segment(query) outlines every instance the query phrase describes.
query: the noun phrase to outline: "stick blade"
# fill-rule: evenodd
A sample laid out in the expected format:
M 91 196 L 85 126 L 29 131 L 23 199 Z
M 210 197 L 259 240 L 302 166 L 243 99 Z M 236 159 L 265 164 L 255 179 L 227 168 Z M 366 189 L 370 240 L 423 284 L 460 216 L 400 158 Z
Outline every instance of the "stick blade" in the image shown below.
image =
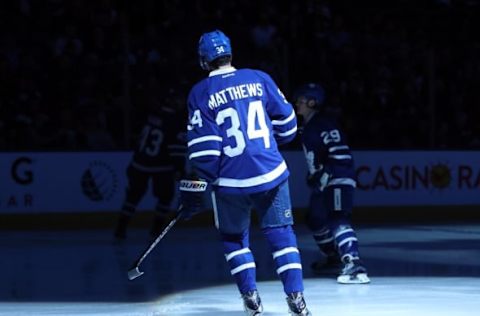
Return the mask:
M 140 271 L 138 266 L 136 266 L 128 271 L 128 278 L 129 280 L 133 280 L 139 277 L 145 273 L 141 271 Z

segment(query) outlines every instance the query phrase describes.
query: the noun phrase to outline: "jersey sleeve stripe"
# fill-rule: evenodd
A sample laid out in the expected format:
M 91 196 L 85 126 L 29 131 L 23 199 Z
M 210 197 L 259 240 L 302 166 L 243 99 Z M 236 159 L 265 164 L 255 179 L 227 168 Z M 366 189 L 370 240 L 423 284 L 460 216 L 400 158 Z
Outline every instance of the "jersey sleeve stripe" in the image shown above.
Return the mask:
M 223 139 L 219 136 L 213 135 L 208 135 L 206 136 L 199 137 L 191 140 L 187 143 L 187 146 L 190 147 L 193 145 L 204 142 L 211 141 L 216 141 L 221 142 L 222 140 Z
M 218 150 L 202 150 L 204 151 L 199 151 L 191 153 L 189 156 L 189 158 L 190 160 L 194 158 L 206 156 L 220 156 L 221 154 L 222 153 Z
M 293 120 L 294 118 L 295 120 L 295 113 L 293 110 L 291 114 L 290 115 L 290 116 L 283 120 L 272 120 L 272 125 L 284 125 Z
M 272 181 L 279 177 L 287 170 L 287 166 L 284 160 L 276 168 L 269 172 L 258 176 L 244 179 L 238 179 L 219 177 L 215 182 L 215 184 L 220 186 L 240 188 L 251 187 L 267 183 Z
M 289 130 L 289 131 L 278 133 L 280 132 L 275 132 L 275 134 L 282 137 L 287 136 L 289 136 L 295 133 L 296 133 L 297 129 L 297 126 L 295 126 L 295 127 Z

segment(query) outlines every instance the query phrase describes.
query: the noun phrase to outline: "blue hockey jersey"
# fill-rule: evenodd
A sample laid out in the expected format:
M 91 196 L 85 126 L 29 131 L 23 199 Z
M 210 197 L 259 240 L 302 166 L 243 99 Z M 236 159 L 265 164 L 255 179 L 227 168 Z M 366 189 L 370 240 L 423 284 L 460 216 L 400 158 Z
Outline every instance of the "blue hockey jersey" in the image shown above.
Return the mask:
M 174 171 L 183 172 L 185 163 L 185 153 L 186 149 L 184 129 L 177 123 L 180 119 L 173 109 L 166 107 L 160 107 L 156 112 L 149 115 L 144 125 L 133 154 L 131 165 L 138 170 L 146 172 L 157 172 Z
M 237 69 L 230 67 L 212 71 L 209 76 L 195 85 L 190 92 L 188 98 L 189 123 L 187 127 L 188 157 L 192 167 L 200 176 L 215 186 L 218 191 L 236 194 L 247 194 L 265 191 L 275 187 L 290 176 L 286 164 L 278 148 L 278 144 L 287 143 L 295 137 L 297 128 L 296 116 L 293 108 L 269 75 L 259 70 L 245 69 Z
M 331 174 L 332 176 L 327 185 L 345 185 L 356 186 L 354 161 L 349 147 L 346 142 L 345 136 L 334 119 L 327 116 L 323 116 L 319 113 L 315 113 L 306 123 L 301 133 L 301 139 L 308 166 L 308 171 L 311 176 L 316 172 L 324 170 Z

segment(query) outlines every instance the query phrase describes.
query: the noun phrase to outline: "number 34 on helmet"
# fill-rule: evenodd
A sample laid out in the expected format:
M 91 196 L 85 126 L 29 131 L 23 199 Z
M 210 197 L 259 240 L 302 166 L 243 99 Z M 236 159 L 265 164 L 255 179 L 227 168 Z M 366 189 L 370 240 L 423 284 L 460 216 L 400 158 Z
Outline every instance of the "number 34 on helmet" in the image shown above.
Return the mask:
M 198 50 L 200 65 L 204 70 L 210 70 L 209 64 L 216 59 L 225 56 L 231 56 L 232 52 L 230 40 L 221 30 L 216 30 L 211 32 L 205 33 L 201 36 L 199 41 Z

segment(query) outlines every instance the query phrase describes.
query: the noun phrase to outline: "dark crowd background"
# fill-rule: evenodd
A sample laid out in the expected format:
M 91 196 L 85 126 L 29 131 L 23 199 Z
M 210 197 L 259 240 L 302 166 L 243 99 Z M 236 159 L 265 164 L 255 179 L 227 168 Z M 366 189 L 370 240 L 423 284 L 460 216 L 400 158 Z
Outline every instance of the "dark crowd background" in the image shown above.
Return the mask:
M 186 95 L 193 84 L 205 76 L 198 65 L 197 44 L 201 33 L 219 28 L 232 39 L 234 67 L 258 68 L 270 73 L 290 100 L 297 86 L 309 81 L 319 82 L 327 89 L 327 105 L 339 116 L 353 149 L 480 149 L 480 133 L 478 95 L 480 88 L 480 1 L 469 0 L 393 1 L 296 0 L 292 1 L 258 0 L 254 1 L 156 0 L 135 1 L 93 0 L 6 0 L 0 6 L 0 151 L 33 151 L 128 150 L 132 147 L 148 110 L 164 104 L 184 112 Z

